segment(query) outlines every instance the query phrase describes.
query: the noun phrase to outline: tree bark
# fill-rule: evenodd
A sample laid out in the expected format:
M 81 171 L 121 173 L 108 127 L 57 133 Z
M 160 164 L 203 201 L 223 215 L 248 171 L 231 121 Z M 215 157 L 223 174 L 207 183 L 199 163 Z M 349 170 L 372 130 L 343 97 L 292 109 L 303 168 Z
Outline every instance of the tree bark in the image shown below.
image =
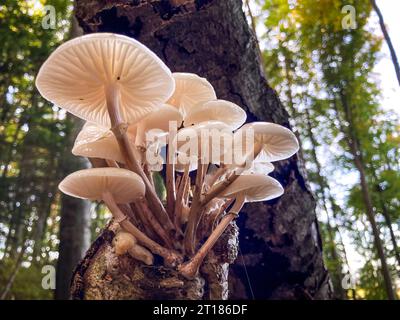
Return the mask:
M 246 110 L 249 121 L 265 120 L 290 127 L 287 113 L 273 90 L 268 86 L 260 60 L 255 37 L 248 25 L 239 0 L 209 1 L 205 0 L 169 1 L 129 1 L 125 0 L 105 1 L 77 1 L 76 16 L 85 33 L 98 32 L 111 32 L 124 34 L 137 39 L 154 51 L 173 71 L 186 72 L 193 72 L 207 78 L 213 85 L 219 98 L 235 102 Z M 244 262 L 248 272 L 246 272 L 240 260 L 231 267 L 229 275 L 230 298 L 241 299 L 253 298 L 264 299 L 321 299 L 330 298 L 331 292 L 327 271 L 323 263 L 321 242 L 315 215 L 315 201 L 307 184 L 300 160 L 296 155 L 291 158 L 277 163 L 273 176 L 281 182 L 285 189 L 285 194 L 279 199 L 265 203 L 250 204 L 245 206 L 237 222 L 240 227 L 240 239 Z M 227 277 L 226 262 L 219 261 L 210 264 L 218 271 L 203 277 L 210 279 Z M 85 293 L 85 286 L 89 285 L 85 270 L 83 277 L 77 272 L 74 279 L 84 287 L 77 291 Z M 91 275 L 91 261 L 96 261 L 100 254 L 95 255 L 85 262 Z M 100 252 L 108 246 L 103 244 L 95 251 Z M 133 299 L 148 296 L 132 295 Z M 226 282 L 219 282 L 226 287 Z M 81 264 L 77 270 L 83 269 Z

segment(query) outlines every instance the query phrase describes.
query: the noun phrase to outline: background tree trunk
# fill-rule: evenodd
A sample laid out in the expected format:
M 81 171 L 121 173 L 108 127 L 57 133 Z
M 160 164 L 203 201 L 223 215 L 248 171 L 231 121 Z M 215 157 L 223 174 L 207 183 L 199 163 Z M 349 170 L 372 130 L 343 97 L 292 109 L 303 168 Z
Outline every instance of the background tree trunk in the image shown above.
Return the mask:
M 154 51 L 173 71 L 193 72 L 207 78 L 213 85 L 219 98 L 234 101 L 246 110 L 249 121 L 261 120 L 274 122 L 289 127 L 288 115 L 275 93 L 267 84 L 262 67 L 255 37 L 247 24 L 240 0 L 209 1 L 205 0 L 137 1 L 120 0 L 116 1 L 77 0 L 76 15 L 85 33 L 98 32 L 112 32 L 124 34 L 137 39 Z M 287 299 L 323 299 L 332 297 L 329 278 L 323 263 L 321 243 L 315 212 L 315 201 L 309 189 L 300 159 L 295 156 L 287 160 L 276 163 L 276 169 L 272 175 L 280 181 L 286 190 L 281 198 L 269 202 L 246 205 L 238 221 L 243 259 L 239 259 L 229 272 L 230 298 Z M 91 248 L 83 263 L 79 265 L 74 278 L 73 292 L 82 298 L 88 281 L 82 279 L 87 269 L 94 276 L 93 267 L 100 255 L 94 252 L 106 252 L 110 240 L 104 241 L 108 228 Z M 248 272 L 244 271 L 243 260 Z M 131 295 L 136 298 L 145 296 Z
M 392 42 L 389 34 L 386 28 L 386 27 L 383 16 L 375 0 L 370 1 L 379 19 L 379 23 L 383 34 L 388 46 L 392 61 L 395 70 L 396 76 L 399 84 L 400 86 L 400 68 L 397 56 Z
M 59 240 L 60 238 L 59 250 L 59 254 L 56 271 L 56 282 L 55 299 L 69 299 L 71 275 L 75 267 L 90 246 L 91 237 L 90 224 L 90 202 L 85 200 L 74 198 L 63 194 L 61 197 L 60 223 Z M 66 175 L 89 166 L 85 158 L 75 157 L 71 154 L 71 149 L 77 133 L 80 130 L 81 122 L 71 118 L 72 129 L 67 138 L 65 153 L 62 163 L 62 172 Z

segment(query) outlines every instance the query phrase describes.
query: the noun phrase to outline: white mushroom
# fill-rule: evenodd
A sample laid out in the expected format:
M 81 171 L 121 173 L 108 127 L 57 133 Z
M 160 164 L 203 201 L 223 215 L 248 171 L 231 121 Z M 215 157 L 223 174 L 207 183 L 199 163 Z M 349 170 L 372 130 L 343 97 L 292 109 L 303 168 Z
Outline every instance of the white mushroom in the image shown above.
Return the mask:
M 139 42 L 126 36 L 108 33 L 96 33 L 72 39 L 61 45 L 55 50 L 41 67 L 36 80 L 36 86 L 43 97 L 81 118 L 109 128 L 113 125 L 109 115 L 106 100 L 118 100 L 119 117 L 123 123 L 135 123 L 157 108 L 171 96 L 174 90 L 174 82 L 170 71 L 160 59 L 151 51 Z
M 86 122 L 76 139 L 72 149 L 72 153 L 77 156 L 81 156 L 91 158 L 97 158 L 113 160 L 121 163 L 125 163 L 125 159 L 122 154 L 117 141 L 115 137 L 111 131 L 94 123 Z M 127 133 L 132 142 L 134 139 L 134 135 Z
M 233 152 L 236 164 L 240 164 L 252 153 L 257 150 L 253 159 L 257 157 L 263 151 L 263 160 L 270 162 L 276 161 L 288 158 L 297 152 L 299 148 L 299 145 L 296 137 L 292 131 L 280 125 L 267 122 L 255 122 L 246 124 L 234 133 L 234 147 L 232 151 Z M 253 138 L 251 142 L 252 147 L 249 151 L 249 146 L 245 144 L 248 142 L 249 138 Z
M 216 99 L 216 95 L 214 90 L 211 84 L 204 78 L 202 78 L 195 74 L 191 73 L 173 73 L 172 75 L 175 81 L 175 90 L 173 94 L 167 103 L 174 106 L 180 110 L 183 115 L 185 115 L 200 102 L 202 102 Z
M 120 209 L 117 204 L 127 204 L 142 198 L 145 193 L 145 186 L 141 178 L 133 172 L 125 169 L 117 168 L 94 168 L 77 171 L 67 176 L 59 185 L 59 189 L 66 194 L 80 198 L 92 200 L 103 200 L 113 215 L 117 223 L 119 223 L 123 229 L 130 233 L 142 244 L 148 248 L 154 253 L 162 256 L 168 265 L 175 265 L 181 258 L 172 251 L 161 246 L 149 238 L 131 223 L 128 218 Z
M 223 197 L 235 199 L 235 202 L 229 211 L 221 220 L 217 227 L 213 231 L 207 240 L 191 260 L 178 267 L 181 274 L 187 278 L 191 279 L 197 274 L 199 267 L 206 256 L 227 227 L 238 215 L 245 202 L 266 201 L 278 197 L 283 194 L 283 189 L 277 180 L 265 175 L 254 174 L 241 176 L 230 185 L 226 189 L 220 196 Z
M 213 121 L 219 121 L 224 123 L 229 126 L 233 130 L 235 130 L 244 124 L 246 120 L 246 112 L 239 106 L 231 102 L 223 100 L 211 100 L 213 101 L 204 102 L 200 103 L 189 111 L 184 118 L 184 126 L 186 127 L 204 122 Z
M 174 228 L 161 202 L 157 197 L 149 179 L 144 172 L 132 149 L 126 133 L 129 124 L 134 124 L 156 109 L 170 97 L 175 89 L 175 82 L 169 69 L 153 52 L 136 40 L 125 36 L 108 33 L 95 33 L 73 39 L 58 47 L 43 64 L 36 79 L 36 86 L 43 97 L 81 118 L 111 129 L 116 137 L 127 167 L 131 170 L 139 174 L 146 186 L 146 197 L 158 218 L 173 232 Z

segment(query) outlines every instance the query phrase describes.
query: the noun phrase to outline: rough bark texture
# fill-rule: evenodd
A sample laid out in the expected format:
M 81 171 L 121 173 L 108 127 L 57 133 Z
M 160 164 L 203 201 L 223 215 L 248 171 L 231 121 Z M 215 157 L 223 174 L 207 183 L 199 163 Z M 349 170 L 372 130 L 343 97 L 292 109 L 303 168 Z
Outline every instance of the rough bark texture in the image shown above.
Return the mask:
M 248 121 L 264 120 L 274 122 L 289 127 L 288 115 L 275 93 L 268 85 L 261 66 L 256 40 L 249 27 L 245 18 L 240 0 L 209 1 L 203 0 L 140 1 L 124 0 L 113 1 L 97 0 L 77 1 L 76 15 L 85 32 L 112 32 L 124 34 L 137 39 L 149 47 L 174 71 L 193 72 L 207 78 L 213 85 L 219 98 L 233 101 L 243 107 L 248 115 Z M 234 298 L 283 299 L 329 299 L 331 292 L 328 275 L 323 263 L 321 243 L 315 213 L 315 202 L 307 184 L 303 167 L 298 158 L 295 156 L 290 159 L 276 163 L 276 169 L 272 175 L 280 181 L 285 189 L 285 194 L 279 199 L 265 203 L 246 205 L 238 221 L 240 233 L 240 244 L 243 255 L 230 270 L 230 298 Z M 248 282 L 242 261 L 246 264 L 249 277 Z

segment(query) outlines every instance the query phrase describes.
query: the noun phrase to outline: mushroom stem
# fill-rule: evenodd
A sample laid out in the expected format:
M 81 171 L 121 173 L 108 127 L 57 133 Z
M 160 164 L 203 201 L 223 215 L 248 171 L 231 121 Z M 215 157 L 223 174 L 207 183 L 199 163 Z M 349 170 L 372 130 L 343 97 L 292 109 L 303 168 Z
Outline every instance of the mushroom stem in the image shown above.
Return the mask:
M 137 217 L 140 222 L 141 228 L 147 236 L 153 240 L 159 239 L 157 237 L 157 236 L 153 230 L 154 230 L 151 225 L 147 216 L 147 215 L 141 207 L 136 203 L 131 203 L 130 205 L 131 209 L 135 212 Z M 138 225 L 139 227 L 139 224 L 135 224 Z
M 175 205 L 176 197 L 175 174 L 175 164 L 174 166 L 175 158 L 175 153 L 173 149 L 173 144 L 169 144 L 167 148 L 167 152 L 166 175 L 166 180 L 167 202 L 167 211 L 171 219 L 173 219 L 173 213 Z
M 212 199 L 216 197 L 232 183 L 236 180 L 245 169 L 248 161 L 250 157 L 250 155 L 249 155 L 242 164 L 237 167 L 236 170 L 232 171 L 230 175 L 225 179 L 221 182 L 210 189 L 204 197 L 201 204 L 203 206 L 207 205 Z M 255 143 L 252 156 L 253 156 L 253 160 L 259 155 L 262 150 L 262 145 L 259 143 Z
M 105 160 L 109 168 L 110 167 L 119 168 L 119 167 L 118 163 L 114 160 L 107 159 Z
M 154 188 L 155 184 L 154 186 L 154 181 L 152 173 L 149 169 L 149 167 L 147 163 L 145 163 L 143 169 L 153 188 Z
M 136 147 L 145 149 L 146 147 L 145 129 L 143 123 L 144 122 L 139 122 L 137 126 L 135 138 L 135 145 Z
M 223 217 L 220 222 L 203 245 L 199 250 L 194 257 L 187 262 L 179 266 L 179 271 L 182 275 L 188 279 L 193 279 L 198 272 L 200 266 L 206 256 L 226 229 L 229 224 L 237 217 L 245 201 L 245 197 L 238 197 L 235 202 L 235 203 L 227 215 Z
M 101 196 L 104 202 L 110 210 L 114 217 L 117 223 L 119 223 L 121 227 L 132 234 L 140 243 L 146 247 L 152 252 L 160 256 L 164 259 L 164 263 L 168 266 L 175 266 L 181 262 L 182 258 L 180 255 L 173 251 L 163 247 L 148 237 L 130 222 L 125 214 L 120 210 L 111 193 L 106 192 Z
M 218 179 L 227 171 L 228 167 L 224 165 L 221 165 L 214 173 L 210 178 L 208 181 L 208 186 L 211 188 Z
M 206 165 L 202 164 L 202 158 L 203 157 L 199 156 L 196 176 L 195 191 L 191 207 L 190 207 L 188 224 L 185 233 L 184 242 L 185 252 L 191 255 L 194 254 L 195 246 L 195 236 L 197 228 L 201 215 L 202 211 L 201 198 L 203 184 L 203 180 L 204 176 L 203 171 L 207 170 L 208 164 Z M 201 150 L 199 153 L 201 154 Z
M 106 86 L 105 90 L 107 107 L 111 122 L 113 132 L 117 140 L 122 153 L 126 162 L 127 167 L 131 170 L 136 173 L 142 178 L 146 188 L 146 197 L 152 209 L 161 223 L 166 227 L 169 232 L 174 232 L 174 226 L 169 217 L 161 201 L 156 194 L 155 190 L 151 183 L 145 174 L 142 168 L 135 157 L 126 132 L 128 126 L 123 121 L 120 113 L 118 101 L 119 93 L 115 85 Z
M 145 220 L 146 218 L 148 224 L 155 232 L 167 246 L 169 248 L 173 248 L 172 240 L 170 238 L 154 216 L 150 209 L 148 208 L 146 202 L 145 203 L 142 198 L 142 200 L 137 201 L 136 205 L 137 205 L 142 212 L 145 213 Z
M 239 170 L 234 170 L 227 178 L 218 184 L 214 185 L 215 186 L 211 188 L 208 193 L 206 193 L 202 201 L 201 205 L 205 206 L 206 205 L 214 198 L 216 197 L 232 183 L 239 177 L 241 172 L 244 171 L 244 167 L 242 168 L 243 167 L 239 168 L 237 169 Z
M 215 229 L 216 223 L 217 225 L 218 220 L 225 210 L 232 204 L 235 199 L 233 198 L 231 199 L 226 199 L 225 202 L 216 213 L 213 220 L 212 219 L 212 223 L 210 227 L 211 230 Z
M 189 163 L 185 165 L 184 172 L 180 181 L 178 190 L 177 195 L 177 199 L 180 200 L 176 203 L 175 207 L 174 218 L 174 222 L 177 228 L 181 228 L 181 220 L 182 210 L 186 200 L 188 191 L 188 187 L 190 184 L 190 180 L 189 173 L 190 163 Z

